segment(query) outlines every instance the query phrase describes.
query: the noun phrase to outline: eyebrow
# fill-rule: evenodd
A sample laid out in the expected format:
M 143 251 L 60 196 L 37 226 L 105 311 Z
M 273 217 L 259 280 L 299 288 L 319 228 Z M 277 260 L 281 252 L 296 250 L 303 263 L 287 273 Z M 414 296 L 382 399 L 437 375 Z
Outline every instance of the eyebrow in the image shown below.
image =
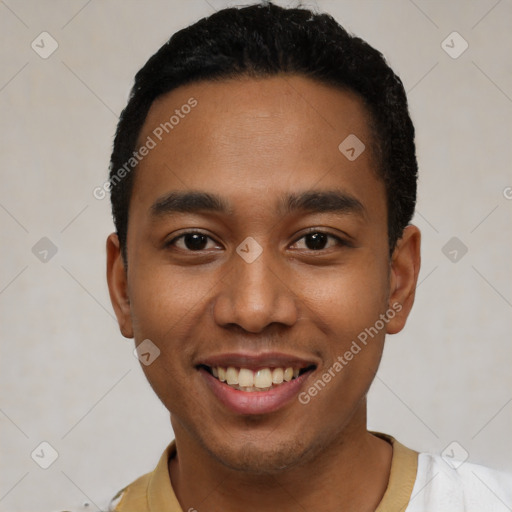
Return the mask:
M 366 217 L 366 210 L 363 204 L 354 196 L 345 192 L 336 190 L 329 190 L 327 191 L 310 191 L 297 194 L 291 194 L 282 199 L 280 211 L 285 214 L 297 211 L 305 211 L 315 213 L 325 213 L 332 212 L 340 214 L 355 214 L 362 217 Z
M 334 212 L 340 214 L 355 214 L 362 217 L 366 217 L 366 210 L 362 203 L 355 197 L 345 192 L 336 190 L 326 191 L 308 191 L 296 194 L 290 194 L 280 198 L 278 205 L 278 214 L 288 214 L 301 211 L 315 213 L 321 213 Z M 215 212 L 226 214 L 233 214 L 233 210 L 225 199 L 217 195 L 205 192 L 197 191 L 180 192 L 174 191 L 158 199 L 150 208 L 152 216 L 157 217 L 168 215 L 174 213 L 196 213 L 200 211 Z
M 152 215 L 156 217 L 174 213 L 194 213 L 198 211 L 206 211 L 230 214 L 231 210 L 226 202 L 219 196 L 204 192 L 190 191 L 188 192 L 172 192 L 159 199 L 152 205 L 151 210 Z

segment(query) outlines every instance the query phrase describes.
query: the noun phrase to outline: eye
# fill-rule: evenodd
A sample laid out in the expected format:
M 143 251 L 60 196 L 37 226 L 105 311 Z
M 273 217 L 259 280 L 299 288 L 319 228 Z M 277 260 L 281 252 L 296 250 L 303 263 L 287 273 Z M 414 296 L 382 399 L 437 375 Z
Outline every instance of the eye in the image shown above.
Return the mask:
M 189 251 L 201 251 L 220 247 L 215 241 L 206 234 L 199 232 L 186 232 L 174 238 L 165 245 L 168 246 L 174 246 L 182 250 Z
M 298 249 L 305 249 L 313 251 L 318 251 L 328 249 L 335 246 L 346 245 L 341 239 L 333 235 L 323 232 L 318 232 L 314 231 L 316 232 L 311 232 L 305 235 L 295 242 L 294 246 L 299 245 Z

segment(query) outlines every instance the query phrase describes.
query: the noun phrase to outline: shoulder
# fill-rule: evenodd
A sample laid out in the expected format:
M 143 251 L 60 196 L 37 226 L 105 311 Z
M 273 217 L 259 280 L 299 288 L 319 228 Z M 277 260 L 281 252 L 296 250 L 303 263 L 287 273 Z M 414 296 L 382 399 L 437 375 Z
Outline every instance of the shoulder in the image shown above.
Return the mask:
M 420 453 L 418 457 L 418 465 L 417 476 L 407 512 L 424 512 L 434 510 L 438 512 L 494 512 L 511 510 L 512 504 L 512 474 L 495 470 L 479 465 L 433 454 Z
M 108 509 L 109 512 L 149 512 L 151 503 L 151 510 L 163 510 L 171 512 L 181 511 L 179 504 L 175 496 L 169 476 L 168 469 L 168 464 L 169 458 L 174 456 L 176 452 L 176 446 L 173 440 L 163 453 L 156 467 L 153 471 L 142 476 L 137 479 L 117 493 L 112 500 Z
M 147 473 L 137 479 L 117 493 L 111 501 L 108 508 L 108 512 L 141 512 L 147 510 L 147 491 L 149 483 L 151 477 L 151 473 Z
M 105 501 L 93 503 L 99 512 L 144 512 L 148 510 L 147 505 L 147 488 L 151 477 L 151 473 L 147 473 L 134 481 L 122 489 L 111 499 Z M 91 503 L 86 503 L 80 507 L 67 508 L 60 512 L 91 512 Z

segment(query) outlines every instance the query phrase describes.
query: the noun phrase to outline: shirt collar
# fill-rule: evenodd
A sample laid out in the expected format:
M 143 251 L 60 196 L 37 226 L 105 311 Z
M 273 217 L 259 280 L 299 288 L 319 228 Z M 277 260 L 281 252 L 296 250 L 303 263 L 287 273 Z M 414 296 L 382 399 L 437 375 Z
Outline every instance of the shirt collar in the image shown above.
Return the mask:
M 160 512 L 164 510 L 168 512 L 183 512 L 172 487 L 169 474 L 168 465 L 169 460 L 176 455 L 176 445 L 174 440 L 166 449 L 162 455 L 154 471 L 140 478 L 124 490 L 122 498 L 118 505 L 114 510 L 118 512 Z M 376 432 L 370 432 L 374 435 L 383 439 L 391 444 L 393 448 L 393 453 L 391 465 L 389 482 L 384 495 L 375 512 L 396 512 L 405 511 L 409 503 L 416 478 L 418 463 L 418 453 L 406 447 L 390 436 Z

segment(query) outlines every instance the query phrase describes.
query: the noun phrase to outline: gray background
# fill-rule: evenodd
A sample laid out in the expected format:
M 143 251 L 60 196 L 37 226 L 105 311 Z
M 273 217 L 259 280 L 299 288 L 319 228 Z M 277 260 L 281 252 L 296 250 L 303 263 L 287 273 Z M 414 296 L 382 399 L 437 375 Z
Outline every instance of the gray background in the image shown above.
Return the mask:
M 172 436 L 168 414 L 151 391 L 132 352 L 134 343 L 121 337 L 110 306 L 105 279 L 105 238 L 113 230 L 108 199 L 95 200 L 92 190 L 105 181 L 114 129 L 136 71 L 174 31 L 233 2 L 208 0 L 172 1 L 28 1 L 0 0 L 0 27 L 4 43 L 0 48 L 0 107 L 2 112 L 0 214 L 2 249 L 0 272 L 0 333 L 1 337 L 0 400 L 1 454 L 0 511 L 96 510 L 123 485 L 152 468 Z M 345 27 L 381 50 L 404 81 L 416 127 L 420 175 L 418 208 L 414 221 L 423 232 L 423 262 L 415 308 L 404 332 L 388 338 L 384 358 L 369 398 L 369 428 L 392 434 L 403 443 L 418 450 L 440 452 L 456 440 L 455 451 L 471 461 L 503 469 L 511 469 L 512 438 L 511 333 L 512 316 L 511 239 L 512 84 L 511 35 L 512 4 L 510 0 L 450 1 L 320 1 L 303 3 L 332 13 Z M 34 40 L 39 53 L 52 49 L 44 30 L 58 42 L 58 49 L 45 60 L 30 46 Z M 59 456 L 46 471 L 37 465 L 50 462 L 50 449 L 38 446 L 46 440 Z M 453 36 L 442 43 L 455 30 L 470 46 L 456 59 L 444 51 L 459 52 L 464 41 Z M 444 248 L 453 236 L 458 240 Z

